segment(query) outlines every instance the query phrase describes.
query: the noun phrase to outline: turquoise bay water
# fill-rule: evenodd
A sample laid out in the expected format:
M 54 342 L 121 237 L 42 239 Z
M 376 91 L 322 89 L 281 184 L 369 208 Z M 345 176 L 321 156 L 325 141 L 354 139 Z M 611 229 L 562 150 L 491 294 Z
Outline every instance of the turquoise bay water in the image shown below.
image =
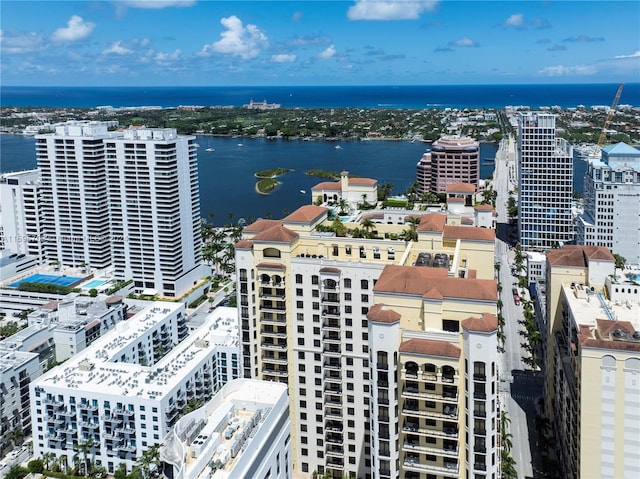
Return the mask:
M 342 149 L 335 149 L 337 143 L 327 141 L 269 140 L 258 138 L 243 138 L 241 147 L 237 138 L 197 136 L 197 141 L 200 146 L 198 153 L 201 211 L 202 216 L 206 218 L 213 214 L 213 224 L 220 225 L 229 222 L 231 213 L 234 223 L 243 217 L 247 220 L 270 215 L 274 218 L 279 218 L 303 205 L 311 203 L 311 188 L 324 179 L 305 175 L 306 170 L 319 169 L 338 171 L 346 170 L 355 175 L 377 179 L 381 183 L 391 182 L 394 186 L 393 194 L 402 194 L 415 180 L 416 164 L 428 147 L 425 143 L 404 141 L 343 141 L 339 143 Z M 34 138 L 16 135 L 0 135 L 0 172 L 17 171 L 36 167 Z M 257 179 L 253 176 L 256 171 L 278 167 L 289 168 L 295 170 L 278 178 L 283 184 L 267 196 L 257 194 L 254 189 Z M 493 165 L 483 164 L 483 160 L 495 158 L 497 145 L 482 142 L 480 147 L 481 159 L 481 178 L 493 175 Z M 574 188 L 582 193 L 586 162 L 575 159 L 574 164 Z M 209 147 L 216 151 L 206 151 Z

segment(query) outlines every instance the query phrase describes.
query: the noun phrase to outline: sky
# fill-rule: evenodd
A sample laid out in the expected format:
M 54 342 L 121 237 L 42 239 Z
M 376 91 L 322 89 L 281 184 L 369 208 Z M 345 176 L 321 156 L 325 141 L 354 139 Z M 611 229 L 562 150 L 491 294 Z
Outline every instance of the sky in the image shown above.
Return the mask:
M 0 5 L 0 83 L 9 86 L 230 86 L 519 84 L 640 82 L 640 1 L 456 1 L 452 0 L 408 1 L 351 0 L 319 1 L 310 0 L 280 1 L 134 0 L 56 1 L 1 0 Z

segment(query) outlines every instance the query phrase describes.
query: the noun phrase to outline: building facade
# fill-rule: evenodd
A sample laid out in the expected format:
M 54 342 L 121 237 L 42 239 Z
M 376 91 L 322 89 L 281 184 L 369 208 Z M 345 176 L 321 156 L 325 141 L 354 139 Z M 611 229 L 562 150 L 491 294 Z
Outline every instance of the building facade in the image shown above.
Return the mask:
M 640 301 L 639 271 L 616 270 L 614 257 L 606 248 L 595 246 L 573 246 L 547 252 L 547 314 L 549 327 L 545 397 L 548 418 L 557 444 L 558 462 L 563 477 L 576 479 L 581 477 L 624 478 L 636 477 L 640 468 L 640 449 L 637 444 L 640 433 Z
M 40 173 L 37 169 L 19 172 L 3 174 L 0 178 L 0 250 L 5 249 L 16 255 L 30 255 L 42 260 L 42 254 L 40 236 Z
M 172 479 L 197 479 L 202 476 L 214 479 L 231 479 L 262 478 L 287 479 L 292 477 L 292 452 L 287 388 L 284 384 L 248 379 L 236 379 L 224 385 L 211 400 L 198 409 L 182 417 L 165 438 L 161 451 L 161 458 L 166 463 L 165 476 Z
M 574 239 L 574 229 L 571 208 L 573 189 L 573 154 L 571 146 L 564 139 L 556 137 L 555 115 L 542 112 L 520 112 L 518 119 L 518 222 L 519 240 L 524 250 L 535 250 L 544 251 L 565 244 Z
M 376 232 L 368 237 L 339 236 L 325 228 L 333 223 L 328 207 L 304 206 L 281 220 L 260 220 L 244 228 L 243 239 L 236 243 L 237 284 L 243 352 L 244 376 L 288 384 L 292 427 L 294 472 L 302 474 L 325 473 L 332 477 L 372 477 L 372 464 L 376 457 L 372 442 L 372 414 L 379 414 L 372 407 L 372 375 L 379 373 L 372 365 L 371 351 L 378 339 L 371 336 L 368 312 L 376 304 L 377 286 L 390 265 L 411 270 L 434 270 L 439 274 L 438 283 L 452 281 L 460 286 L 490 282 L 496 296 L 493 266 L 495 234 L 491 229 L 447 225 L 447 215 L 430 213 L 419 216 L 417 224 L 411 227 L 408 216 L 402 224 L 375 224 Z M 445 338 L 462 343 L 461 321 L 473 315 L 473 308 L 466 317 L 447 318 Z M 406 323 L 420 332 L 427 327 L 412 313 Z M 395 239 L 405 230 L 415 232 L 416 240 L 408 241 Z M 346 231 L 360 230 L 363 226 L 358 222 L 345 222 Z M 485 312 L 495 314 L 495 298 L 487 300 Z M 398 337 L 394 344 L 397 352 L 402 340 Z M 395 410 L 389 407 L 389 414 L 397 421 Z M 442 328 L 443 320 L 433 322 Z
M 104 467 L 110 475 L 123 464 L 129 472 L 144 450 L 158 445 L 186 410 L 196 408 L 211 398 L 225 383 L 240 376 L 240 353 L 236 319 L 213 317 L 188 337 L 184 303 L 154 302 L 134 316 L 117 324 L 115 329 L 97 339 L 87 348 L 41 376 L 30 384 L 30 406 L 33 425 L 33 447 L 36 458 L 52 453 L 65 469 L 84 470 L 88 457 L 96 467 Z M 77 452 L 81 449 L 87 449 L 87 456 L 79 465 Z
M 432 144 L 430 152 L 423 155 L 417 165 L 416 179 L 421 193 L 447 193 L 447 185 L 457 183 L 467 183 L 472 185 L 477 189 L 479 185 L 480 156 L 479 143 L 471 138 L 467 137 L 442 137 Z
M 98 269 L 113 266 L 115 279 L 134 279 L 134 293 L 176 298 L 194 287 L 200 279 L 201 239 L 196 146 L 194 137 L 177 135 L 175 129 L 132 128 L 124 131 L 109 131 L 107 123 L 82 121 L 57 125 L 55 133 L 36 136 L 36 150 L 41 177 L 42 244 L 45 261 L 75 267 L 86 265 Z
M 625 258 L 630 264 L 640 264 L 640 192 L 640 150 L 623 143 L 619 143 L 602 149 L 602 156 L 598 159 L 590 159 L 584 182 L 584 213 L 577 218 L 576 243 L 583 245 L 595 245 L 607 247 L 613 252 Z

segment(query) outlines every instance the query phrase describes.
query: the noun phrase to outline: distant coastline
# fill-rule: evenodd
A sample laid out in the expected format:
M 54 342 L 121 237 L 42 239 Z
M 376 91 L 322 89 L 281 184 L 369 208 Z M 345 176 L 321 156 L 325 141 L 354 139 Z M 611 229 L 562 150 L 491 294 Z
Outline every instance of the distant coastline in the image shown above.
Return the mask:
M 265 98 L 286 108 L 369 108 L 392 109 L 501 108 L 510 105 L 516 106 L 525 105 L 535 109 L 544 106 L 557 106 L 564 108 L 599 105 L 610 105 L 618 84 L 548 84 L 544 85 L 443 85 L 351 86 L 189 87 L 38 87 L 0 86 L 1 107 L 63 107 L 94 108 L 107 105 L 115 108 L 130 107 L 172 108 L 189 105 L 229 107 L 240 107 L 252 98 Z M 640 83 L 627 83 L 619 104 L 640 105 Z

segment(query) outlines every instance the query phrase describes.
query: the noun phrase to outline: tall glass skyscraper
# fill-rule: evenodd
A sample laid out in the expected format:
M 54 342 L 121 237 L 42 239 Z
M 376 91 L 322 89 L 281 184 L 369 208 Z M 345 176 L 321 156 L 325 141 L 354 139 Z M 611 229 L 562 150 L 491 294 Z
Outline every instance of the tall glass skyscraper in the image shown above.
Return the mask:
M 521 112 L 518 121 L 518 176 L 519 180 L 518 191 L 518 205 L 519 211 L 518 222 L 519 240 L 523 249 L 543 251 L 559 246 L 572 240 L 574 235 L 574 229 L 571 212 L 573 181 L 573 155 L 572 148 L 565 139 L 556 138 L 555 115 L 544 112 Z

